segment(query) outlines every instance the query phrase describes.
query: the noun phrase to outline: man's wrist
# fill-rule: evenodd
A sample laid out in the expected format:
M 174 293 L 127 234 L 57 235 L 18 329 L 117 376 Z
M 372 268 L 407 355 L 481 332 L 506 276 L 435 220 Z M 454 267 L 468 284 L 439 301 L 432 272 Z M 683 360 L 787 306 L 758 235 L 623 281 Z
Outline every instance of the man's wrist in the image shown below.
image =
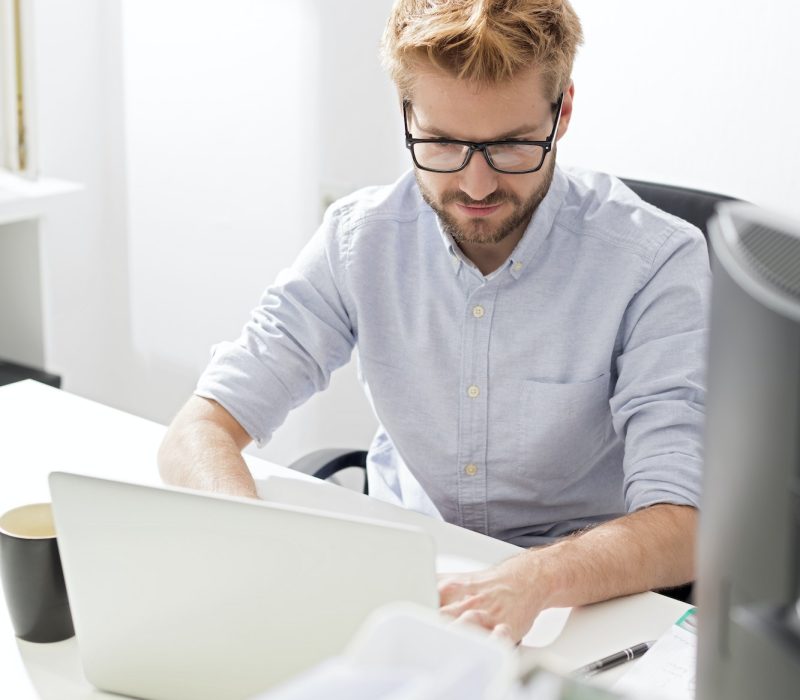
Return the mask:
M 559 569 L 558 556 L 552 551 L 557 545 L 553 545 L 526 550 L 508 562 L 513 562 L 512 575 L 516 577 L 519 586 L 525 593 L 525 597 L 532 601 L 531 606 L 537 608 L 535 614 L 542 610 L 556 605 L 556 599 L 563 586 Z

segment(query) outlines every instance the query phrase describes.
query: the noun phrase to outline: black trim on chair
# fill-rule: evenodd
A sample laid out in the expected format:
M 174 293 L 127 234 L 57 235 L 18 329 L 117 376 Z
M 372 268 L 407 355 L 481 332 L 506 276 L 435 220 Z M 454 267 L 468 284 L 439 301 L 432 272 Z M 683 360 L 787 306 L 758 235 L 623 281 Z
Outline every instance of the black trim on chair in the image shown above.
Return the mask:
M 288 467 L 324 480 L 342 470 L 353 467 L 360 468 L 364 470 L 364 484 L 363 493 L 368 494 L 368 482 L 366 468 L 367 450 L 355 450 L 347 448 L 329 448 L 315 451 L 305 455 L 288 466 Z
M 644 201 L 666 212 L 685 220 L 699 228 L 707 238 L 707 223 L 714 213 L 718 204 L 722 202 L 735 200 L 735 198 L 721 194 L 676 186 L 625 178 L 621 178 L 622 182 L 637 194 Z
M 694 583 L 688 583 L 683 585 L 677 586 L 672 588 L 660 589 L 653 591 L 660 594 L 686 603 L 693 604 L 694 602 Z

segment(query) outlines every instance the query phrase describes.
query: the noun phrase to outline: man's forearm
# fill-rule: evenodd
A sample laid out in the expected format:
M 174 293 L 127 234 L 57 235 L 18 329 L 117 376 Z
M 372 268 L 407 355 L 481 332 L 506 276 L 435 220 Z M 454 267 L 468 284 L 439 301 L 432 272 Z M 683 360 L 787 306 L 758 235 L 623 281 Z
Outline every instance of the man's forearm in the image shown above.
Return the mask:
M 257 497 L 256 485 L 240 452 L 249 441 L 249 437 L 218 404 L 194 396 L 179 413 L 170 426 L 158 453 L 159 470 L 163 480 L 170 484 L 239 496 Z
M 450 576 L 440 581 L 439 589 L 441 609 L 445 614 L 478 624 L 490 630 L 500 630 L 514 641 L 519 641 L 530 628 L 536 616 L 545 608 L 578 606 L 637 592 L 680 585 L 694 579 L 697 511 L 692 507 L 661 504 L 602 524 L 550 546 L 528 550 L 484 571 Z
M 693 507 L 659 504 L 603 524 L 550 546 L 525 553 L 521 557 L 529 557 L 531 566 L 548 584 L 547 607 L 559 607 L 581 605 L 641 591 L 680 585 L 693 580 L 695 575 L 695 549 L 697 525 L 697 511 Z

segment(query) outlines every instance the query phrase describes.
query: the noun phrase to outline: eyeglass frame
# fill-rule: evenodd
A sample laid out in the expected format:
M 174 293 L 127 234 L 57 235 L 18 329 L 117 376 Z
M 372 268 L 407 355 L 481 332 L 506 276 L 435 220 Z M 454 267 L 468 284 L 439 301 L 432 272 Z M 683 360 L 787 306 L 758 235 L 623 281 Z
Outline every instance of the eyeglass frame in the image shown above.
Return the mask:
M 527 174 L 538 172 L 543 167 L 548 154 L 552 151 L 553 146 L 560 122 L 564 95 L 563 91 L 556 102 L 550 105 L 557 110 L 553 128 L 546 140 L 540 141 L 509 139 L 481 142 L 475 142 L 441 137 L 424 139 L 413 138 L 408 128 L 407 111 L 412 102 L 407 99 L 403 100 L 403 113 L 405 136 L 405 144 L 411 153 L 413 162 L 417 168 L 430 172 L 439 173 L 453 173 L 458 172 L 466 168 L 475 152 L 480 151 L 490 168 L 502 174 Z M 486 149 L 492 146 L 510 144 L 536 146 L 544 148 L 544 153 L 541 162 L 536 168 L 527 170 L 511 171 L 500 169 L 493 164 Z M 413 146 L 419 143 L 443 143 L 454 144 L 469 147 L 464 161 L 459 168 L 443 170 L 424 167 L 418 163 Z

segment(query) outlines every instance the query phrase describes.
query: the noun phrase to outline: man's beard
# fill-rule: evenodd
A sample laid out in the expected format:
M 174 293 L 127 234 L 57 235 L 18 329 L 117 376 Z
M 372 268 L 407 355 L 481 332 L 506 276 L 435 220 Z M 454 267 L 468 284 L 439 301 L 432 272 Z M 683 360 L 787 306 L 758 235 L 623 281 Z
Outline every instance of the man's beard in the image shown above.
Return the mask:
M 431 192 L 425 188 L 419 177 L 419 171 L 416 171 L 418 185 L 424 201 L 435 211 L 441 222 L 442 228 L 459 244 L 496 244 L 528 225 L 531 218 L 548 191 L 553 178 L 555 165 L 555 154 L 554 152 L 543 172 L 543 179 L 539 187 L 524 201 L 513 192 L 498 189 L 482 200 L 475 201 L 459 190 L 445 192 L 440 201 L 436 201 Z M 479 217 L 462 225 L 444 208 L 450 203 L 457 203 L 469 206 L 491 206 L 503 203 L 511 203 L 512 211 L 505 219 L 494 225 Z

